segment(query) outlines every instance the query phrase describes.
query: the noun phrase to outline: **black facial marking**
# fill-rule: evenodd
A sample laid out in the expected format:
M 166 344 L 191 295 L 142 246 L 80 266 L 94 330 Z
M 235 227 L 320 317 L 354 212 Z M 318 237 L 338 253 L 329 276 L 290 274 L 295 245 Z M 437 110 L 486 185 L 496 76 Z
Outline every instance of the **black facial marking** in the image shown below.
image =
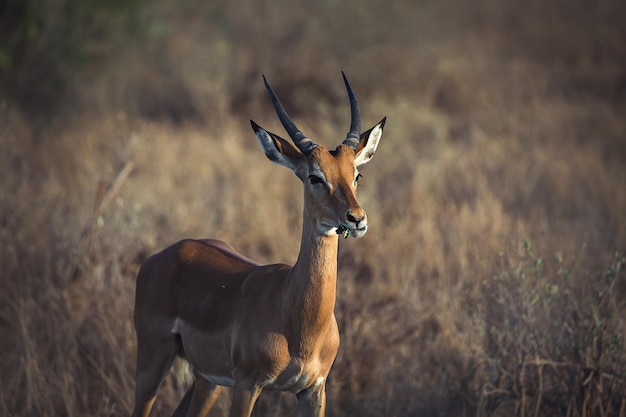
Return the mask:
M 311 175 L 308 177 L 312 185 L 319 184 L 323 184 L 325 183 L 320 177 L 313 175 Z

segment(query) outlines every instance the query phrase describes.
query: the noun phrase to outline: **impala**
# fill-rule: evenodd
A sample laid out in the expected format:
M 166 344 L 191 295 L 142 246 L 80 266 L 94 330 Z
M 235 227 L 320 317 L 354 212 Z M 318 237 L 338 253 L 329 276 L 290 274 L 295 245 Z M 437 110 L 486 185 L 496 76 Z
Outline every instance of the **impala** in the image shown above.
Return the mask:
M 345 140 L 333 151 L 316 144 L 296 127 L 265 78 L 264 83 L 279 119 L 296 146 L 250 121 L 265 154 L 272 162 L 290 168 L 304 184 L 303 226 L 299 256 L 293 266 L 281 264 L 261 265 L 239 254 L 229 244 L 216 240 L 183 240 L 148 258 L 141 267 L 137 277 L 134 317 L 137 336 L 137 364 L 134 417 L 145 417 L 149 414 L 161 383 L 176 357 L 183 358 L 190 366 L 195 381 L 174 412 L 175 416 L 205 416 L 216 401 L 223 386 L 234 387 L 230 417 L 249 417 L 262 388 L 293 392 L 297 395 L 299 416 L 324 416 L 326 404 L 325 384 L 339 346 L 339 334 L 335 315 L 338 236 L 361 238 L 367 232 L 367 216 L 355 197 L 359 175 L 358 168 L 372 158 L 382 134 L 385 118 L 362 135 L 358 103 L 346 76 L 342 73 L 351 107 L 351 125 Z

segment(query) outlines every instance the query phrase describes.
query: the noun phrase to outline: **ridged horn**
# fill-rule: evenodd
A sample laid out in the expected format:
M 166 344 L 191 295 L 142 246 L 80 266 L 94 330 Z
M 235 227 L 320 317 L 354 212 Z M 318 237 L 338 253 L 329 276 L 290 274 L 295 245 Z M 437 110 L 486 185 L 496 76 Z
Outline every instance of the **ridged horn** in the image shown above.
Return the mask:
M 302 133 L 291 119 L 285 110 L 277 96 L 264 75 L 263 76 L 264 84 L 271 98 L 276 113 L 283 126 L 294 143 L 303 154 L 307 155 L 317 146 L 313 141 Z
M 344 72 L 342 71 L 343 78 L 349 98 L 351 111 L 351 122 L 350 129 L 343 144 L 350 146 L 356 150 L 358 146 L 360 138 L 361 128 L 361 121 L 360 112 L 359 108 L 358 101 L 355 96 L 350 84 Z

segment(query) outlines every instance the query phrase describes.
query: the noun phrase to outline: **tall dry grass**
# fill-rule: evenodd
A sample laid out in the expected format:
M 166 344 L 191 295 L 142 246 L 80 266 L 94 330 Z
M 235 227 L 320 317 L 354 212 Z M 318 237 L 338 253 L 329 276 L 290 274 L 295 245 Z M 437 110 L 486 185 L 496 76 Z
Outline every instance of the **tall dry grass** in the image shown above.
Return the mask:
M 189 0 L 176 9 L 158 1 L 141 8 L 140 19 L 152 28 L 142 50 L 131 44 L 103 67 L 83 69 L 76 81 L 80 95 L 45 129 L 27 113 L 8 105 L 0 114 L 0 353 L 0 416 L 127 416 L 132 408 L 135 340 L 132 319 L 135 273 L 144 257 L 183 237 L 217 237 L 259 261 L 292 263 L 296 258 L 302 205 L 298 179 L 267 161 L 246 123 L 249 117 L 280 133 L 259 79 L 262 71 L 268 75 L 301 127 L 319 142 L 332 147 L 345 133 L 348 110 L 338 71 L 345 68 L 360 99 L 365 126 L 387 115 L 388 124 L 376 158 L 366 166 L 359 196 L 372 225 L 364 239 L 340 241 L 337 314 L 343 342 L 328 383 L 328 414 L 334 416 L 626 416 L 625 294 L 626 206 L 625 52 L 619 22 L 624 8 L 615 2 L 557 4 L 498 2 L 368 3 L 358 8 L 353 2 L 304 4 L 291 8 L 255 4 L 244 10 L 228 3 L 206 6 Z M 254 415 L 294 414 L 295 399 L 287 394 L 263 393 Z M 172 411 L 184 390 L 167 378 L 155 408 L 158 416 Z M 227 415 L 230 394 L 226 392 L 212 415 Z M 345 31 L 346 20 L 357 29 Z

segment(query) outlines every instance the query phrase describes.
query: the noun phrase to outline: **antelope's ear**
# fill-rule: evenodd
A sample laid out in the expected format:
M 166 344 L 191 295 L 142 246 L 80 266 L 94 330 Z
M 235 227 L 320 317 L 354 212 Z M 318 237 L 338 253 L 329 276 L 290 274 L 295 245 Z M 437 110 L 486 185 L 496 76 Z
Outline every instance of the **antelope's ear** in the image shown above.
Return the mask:
M 287 141 L 275 134 L 265 130 L 251 120 L 251 124 L 257 138 L 258 139 L 265 154 L 271 161 L 277 164 L 285 166 L 295 171 L 299 160 L 304 156 L 297 148 Z
M 376 125 L 367 131 L 361 134 L 356 151 L 355 162 L 356 166 L 362 165 L 368 162 L 374 155 L 383 132 L 383 128 L 386 121 L 386 116 Z

